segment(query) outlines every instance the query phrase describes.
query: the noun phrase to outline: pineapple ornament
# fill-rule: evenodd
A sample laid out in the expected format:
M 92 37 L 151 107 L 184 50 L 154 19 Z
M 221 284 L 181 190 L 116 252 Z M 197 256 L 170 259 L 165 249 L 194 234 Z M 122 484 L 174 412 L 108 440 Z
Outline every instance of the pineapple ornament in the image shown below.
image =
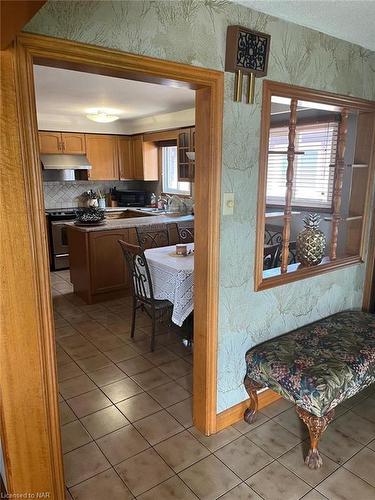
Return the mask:
M 317 213 L 311 213 L 303 220 L 305 227 L 297 236 L 296 248 L 297 252 L 297 260 L 303 267 L 309 267 L 317 265 L 321 262 L 324 255 L 324 251 L 326 246 L 326 239 L 324 233 L 319 229 L 320 217 Z

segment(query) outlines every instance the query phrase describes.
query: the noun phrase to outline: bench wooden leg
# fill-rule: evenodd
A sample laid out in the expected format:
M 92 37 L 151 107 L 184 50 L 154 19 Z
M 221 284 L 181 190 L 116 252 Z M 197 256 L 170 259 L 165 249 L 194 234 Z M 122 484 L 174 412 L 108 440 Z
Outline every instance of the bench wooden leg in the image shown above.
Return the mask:
M 249 424 L 253 423 L 256 419 L 258 408 L 258 402 L 257 391 L 263 386 L 251 379 L 246 376 L 244 380 L 244 384 L 250 398 L 250 407 L 245 410 L 244 415 L 244 420 Z
M 304 463 L 311 469 L 317 469 L 321 467 L 323 462 L 318 450 L 318 444 L 322 434 L 326 429 L 328 425 L 332 420 L 334 416 L 334 410 L 332 410 L 322 417 L 318 417 L 297 406 L 296 407 L 296 411 L 298 415 L 306 425 L 308 427 L 310 438 L 310 449 Z

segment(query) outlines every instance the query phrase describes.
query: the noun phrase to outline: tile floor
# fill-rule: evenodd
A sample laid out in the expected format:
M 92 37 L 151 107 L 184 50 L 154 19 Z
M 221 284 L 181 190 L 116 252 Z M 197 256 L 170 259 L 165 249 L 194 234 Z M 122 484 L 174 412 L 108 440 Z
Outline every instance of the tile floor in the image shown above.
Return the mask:
M 320 446 L 325 466 L 314 472 L 303 465 L 302 457 L 307 448 L 307 433 L 290 404 L 282 399 L 260 412 L 257 422 L 251 426 L 241 422 L 211 437 L 205 437 L 193 427 L 191 413 L 192 353 L 179 341 L 175 331 L 166 328 L 158 335 L 157 351 L 149 353 L 148 317 L 140 317 L 134 343 L 129 337 L 130 299 L 123 299 L 87 306 L 72 294 L 68 270 L 52 274 L 56 330 L 62 440 L 67 491 L 67 499 L 86 500 L 124 500 L 136 498 L 142 500 L 187 500 L 191 499 L 254 500 L 320 500 L 375 500 L 375 386 L 371 387 L 339 407 L 336 418 L 324 435 Z

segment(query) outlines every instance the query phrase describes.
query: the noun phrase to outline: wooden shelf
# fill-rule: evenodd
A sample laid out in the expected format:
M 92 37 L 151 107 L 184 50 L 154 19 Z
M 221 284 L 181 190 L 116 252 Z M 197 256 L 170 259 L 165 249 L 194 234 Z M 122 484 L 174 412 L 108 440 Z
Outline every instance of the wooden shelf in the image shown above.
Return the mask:
M 368 168 L 368 165 L 366 164 L 352 164 L 351 167 L 354 168 Z
M 361 220 L 363 219 L 363 215 L 349 215 L 348 217 L 344 217 L 340 218 L 339 222 L 349 222 L 357 220 Z M 333 218 L 331 217 L 325 217 L 324 220 L 329 222 L 333 220 Z

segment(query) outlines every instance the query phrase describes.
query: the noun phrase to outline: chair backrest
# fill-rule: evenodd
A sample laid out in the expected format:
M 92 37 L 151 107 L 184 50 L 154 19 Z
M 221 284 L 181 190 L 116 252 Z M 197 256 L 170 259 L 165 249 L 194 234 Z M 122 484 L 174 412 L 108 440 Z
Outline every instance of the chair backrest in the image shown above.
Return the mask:
M 296 241 L 290 241 L 289 244 L 288 265 L 293 264 L 297 262 L 296 256 L 297 252 L 296 245 Z M 275 266 L 273 267 L 279 267 L 281 264 L 281 252 L 282 246 L 281 244 L 279 245 L 280 249 L 279 251 L 276 255 L 275 260 Z
M 276 266 L 280 246 L 279 244 L 275 244 L 273 245 L 268 245 L 264 247 L 263 264 L 263 268 L 264 270 L 271 269 L 278 266 Z
M 133 295 L 135 297 L 141 301 L 149 304 L 153 302 L 154 298 L 152 283 L 148 264 L 142 248 L 138 246 L 130 244 L 121 240 L 118 240 L 124 255 L 126 261 L 132 289 Z
M 136 229 L 137 237 L 139 246 L 144 250 L 150 248 L 155 248 L 165 246 L 169 246 L 169 236 L 168 231 L 166 225 L 158 224 L 153 225 L 149 225 L 137 226 Z
M 185 222 L 178 222 L 176 225 L 180 243 L 193 243 L 194 241 L 194 221 L 187 221 Z

